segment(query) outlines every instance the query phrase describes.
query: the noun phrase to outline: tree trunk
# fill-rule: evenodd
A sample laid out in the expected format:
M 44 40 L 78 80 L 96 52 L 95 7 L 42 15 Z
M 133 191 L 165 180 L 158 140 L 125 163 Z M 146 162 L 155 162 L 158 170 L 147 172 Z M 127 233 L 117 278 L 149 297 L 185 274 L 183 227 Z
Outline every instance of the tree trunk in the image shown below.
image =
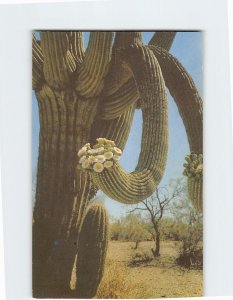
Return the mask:
M 134 249 L 136 250 L 138 247 L 139 243 L 138 239 L 136 242 L 135 240 L 135 244 Z
M 95 195 L 95 190 L 88 174 L 76 169 L 78 160 L 77 152 L 85 143 L 90 141 L 90 130 L 96 111 L 96 105 L 94 101 L 78 99 L 75 91 L 68 91 L 54 92 L 46 84 L 37 94 L 40 118 L 40 140 L 37 181 L 36 200 L 33 218 L 33 297 L 50 298 L 72 297 L 69 287 L 69 283 L 76 252 L 76 243 L 82 215 L 89 201 Z
M 160 256 L 160 233 L 159 226 L 157 223 L 154 227 L 155 233 L 155 249 L 152 248 L 151 250 L 154 257 L 156 257 Z

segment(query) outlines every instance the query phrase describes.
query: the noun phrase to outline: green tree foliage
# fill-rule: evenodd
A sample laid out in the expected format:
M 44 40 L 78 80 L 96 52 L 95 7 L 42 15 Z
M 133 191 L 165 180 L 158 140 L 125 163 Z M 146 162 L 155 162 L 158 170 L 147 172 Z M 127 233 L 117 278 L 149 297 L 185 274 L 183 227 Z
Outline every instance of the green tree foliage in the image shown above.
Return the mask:
M 151 236 L 148 230 L 148 225 L 146 221 L 141 215 L 142 214 L 129 214 L 117 220 L 114 220 L 111 224 L 111 240 L 130 241 L 135 242 L 135 247 L 137 247 L 138 243 L 142 241 L 147 240 L 151 238 Z

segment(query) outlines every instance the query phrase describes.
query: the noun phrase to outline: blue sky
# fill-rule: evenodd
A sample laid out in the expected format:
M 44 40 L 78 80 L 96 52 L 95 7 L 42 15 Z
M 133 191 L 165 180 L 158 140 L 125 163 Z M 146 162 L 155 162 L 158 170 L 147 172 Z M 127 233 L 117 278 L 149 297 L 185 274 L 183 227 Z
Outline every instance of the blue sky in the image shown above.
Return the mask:
M 179 115 L 178 110 L 171 96 L 169 94 L 169 148 L 167 165 L 164 176 L 159 186 L 163 186 L 168 184 L 170 180 L 182 176 L 184 158 L 189 152 L 189 147 L 183 123 Z M 192 77 L 201 95 L 203 95 L 203 80 L 202 43 L 203 34 L 200 32 L 178 32 L 170 51 L 181 62 Z M 137 110 L 135 114 L 130 134 L 124 151 L 121 160 L 121 165 L 128 171 L 133 171 L 136 166 L 140 150 L 142 127 L 142 118 L 140 110 Z M 33 126 L 32 136 L 33 160 L 32 164 L 33 168 L 33 177 L 36 173 L 39 141 L 39 122 L 37 102 L 33 91 L 32 100 Z M 126 205 L 121 204 L 104 196 L 105 201 L 105 205 L 112 216 L 118 217 L 126 212 Z M 154 32 L 143 32 L 143 40 L 146 45 L 154 33 Z M 85 46 L 87 46 L 89 33 L 84 33 L 85 42 Z M 97 195 L 102 196 L 101 192 Z

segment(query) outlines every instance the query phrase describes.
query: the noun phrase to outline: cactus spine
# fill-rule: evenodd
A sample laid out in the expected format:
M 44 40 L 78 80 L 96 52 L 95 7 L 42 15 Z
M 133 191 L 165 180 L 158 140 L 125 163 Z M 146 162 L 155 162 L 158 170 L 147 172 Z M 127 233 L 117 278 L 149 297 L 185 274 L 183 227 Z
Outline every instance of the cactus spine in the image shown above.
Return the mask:
M 81 32 L 42 31 L 40 42 L 33 38 L 33 86 L 38 102 L 40 121 L 40 137 L 36 197 L 33 218 L 33 296 L 41 298 L 72 298 L 80 292 L 82 279 L 80 274 L 76 293 L 72 292 L 69 287 L 71 270 L 75 260 L 77 237 L 79 253 L 83 246 L 78 236 L 87 205 L 99 188 L 118 201 L 126 203 L 134 203 L 142 200 L 151 195 L 162 178 L 166 163 L 168 142 L 167 109 L 167 99 L 164 86 L 167 85 L 177 104 L 189 138 L 191 151 L 197 154 L 202 154 L 202 111 L 201 100 L 193 82 L 190 77 L 177 60 L 171 56 L 168 52 L 176 33 L 162 32 L 156 33 L 148 45 L 143 45 L 140 32 L 91 32 L 88 47 L 84 49 L 83 36 Z M 138 164 L 134 172 L 127 174 L 117 161 L 114 166 L 99 173 L 78 168 L 80 158 L 76 153 L 86 144 L 94 145 L 97 138 L 104 138 L 115 142 L 116 147 L 123 151 L 131 128 L 135 108 L 141 108 L 143 115 L 143 127 L 142 146 Z M 189 187 L 191 199 L 195 189 L 200 193 L 194 203 L 200 202 L 202 178 L 196 183 Z M 104 261 L 104 250 L 99 251 L 100 261 Z M 96 268 L 93 278 L 101 278 Z M 103 224 L 104 215 L 102 212 L 99 223 Z M 95 235 L 94 227 L 90 234 Z
M 103 274 L 108 240 L 108 217 L 104 208 L 101 204 L 97 203 L 93 203 L 88 207 L 82 223 L 78 240 L 77 257 L 77 264 L 76 268 L 77 276 L 77 294 L 78 298 L 91 298 L 95 296 L 98 286 L 101 280 Z

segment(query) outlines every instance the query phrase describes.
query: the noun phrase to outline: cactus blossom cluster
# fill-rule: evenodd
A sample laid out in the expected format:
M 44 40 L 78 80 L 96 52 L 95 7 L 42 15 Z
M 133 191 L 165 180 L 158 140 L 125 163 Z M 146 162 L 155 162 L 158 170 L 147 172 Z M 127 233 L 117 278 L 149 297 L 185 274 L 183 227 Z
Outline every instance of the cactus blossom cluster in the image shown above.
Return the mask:
M 78 153 L 79 161 L 79 166 L 83 169 L 100 173 L 105 169 L 111 169 L 114 165 L 114 164 L 120 160 L 122 153 L 121 149 L 117 148 L 114 141 L 106 139 L 107 138 L 100 138 L 96 139 L 97 142 L 92 149 L 90 143 L 85 144 L 79 151 Z
M 185 157 L 186 163 L 183 164 L 184 168 L 185 168 L 183 174 L 184 175 L 190 178 L 201 178 L 203 174 L 203 156 L 202 154 L 198 154 L 190 153 L 192 154 L 188 155 Z

